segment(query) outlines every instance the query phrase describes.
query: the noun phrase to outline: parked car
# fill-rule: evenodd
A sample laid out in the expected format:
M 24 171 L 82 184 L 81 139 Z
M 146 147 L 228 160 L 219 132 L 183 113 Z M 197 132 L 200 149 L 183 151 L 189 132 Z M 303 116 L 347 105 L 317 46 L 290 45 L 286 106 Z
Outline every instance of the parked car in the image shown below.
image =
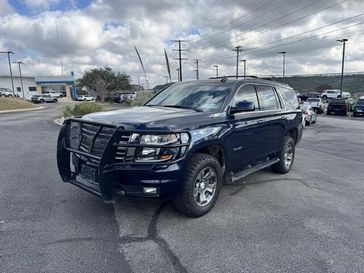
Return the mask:
M 313 109 L 315 111 L 318 113 L 323 113 L 324 109 L 324 104 L 321 98 L 308 98 L 306 101 L 306 103 L 310 105 Z
M 44 102 L 50 103 L 54 103 L 58 102 L 57 98 L 55 98 L 48 94 L 43 94 L 41 95 L 34 95 L 31 97 L 31 101 L 34 103 L 46 103 Z
M 362 97 L 360 97 L 357 101 L 354 107 L 353 111 L 353 115 L 354 117 L 359 116 L 364 116 L 364 96 Z
M 295 157 L 295 147 L 302 137 L 302 115 L 294 90 L 286 84 L 254 78 L 238 79 L 223 77 L 222 79 L 179 82 L 162 91 L 148 101 L 144 106 L 106 112 L 88 114 L 79 119 L 73 118 L 66 120 L 61 128 L 58 139 L 57 158 L 58 169 L 62 180 L 103 198 L 106 203 L 114 202 L 115 194 L 131 197 L 174 199 L 175 207 L 188 216 L 198 217 L 210 212 L 217 200 L 223 183 L 233 183 L 254 172 L 270 166 L 275 173 L 286 173 L 290 171 Z
M 312 106 L 308 104 L 304 104 L 300 106 L 300 110 L 301 109 L 303 114 L 304 120 L 305 125 L 310 126 L 311 124 L 316 123 L 317 119 L 317 115 Z
M 329 99 L 342 98 L 346 99 L 351 97 L 351 94 L 348 92 L 342 92 L 342 95 L 340 91 L 341 90 L 334 89 L 330 89 L 332 90 L 323 90 L 325 91 L 321 94 L 322 98 L 322 99 L 326 100 Z
M 330 99 L 327 106 L 327 115 L 329 115 L 333 113 L 336 114 L 340 114 L 346 116 L 347 114 L 347 105 L 345 99 L 340 98 L 338 99 Z
M 117 103 L 129 102 L 136 98 L 136 92 L 125 92 L 123 93 L 115 93 L 113 97 L 113 101 Z
M 78 101 L 95 101 L 95 97 L 87 95 L 80 95 L 82 96 L 77 96 L 76 99 Z
M 13 93 L 10 89 L 6 88 L 0 88 L 0 97 L 13 97 Z

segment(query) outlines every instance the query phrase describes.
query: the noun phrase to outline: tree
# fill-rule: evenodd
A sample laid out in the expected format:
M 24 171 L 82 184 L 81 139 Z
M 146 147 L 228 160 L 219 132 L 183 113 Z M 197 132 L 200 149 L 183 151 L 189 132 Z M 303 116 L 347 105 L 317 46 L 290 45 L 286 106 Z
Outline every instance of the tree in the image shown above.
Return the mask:
M 318 86 L 314 89 L 318 92 L 322 92 L 321 93 L 325 90 L 332 89 L 334 88 L 330 85 L 326 84 L 323 84 Z
M 123 89 L 130 89 L 130 76 L 124 73 L 117 72 L 119 73 L 115 74 L 109 66 L 104 68 L 96 68 L 89 71 L 86 71 L 82 78 L 78 80 L 78 86 L 86 86 L 96 91 L 100 98 L 103 103 L 108 92 L 112 90 Z

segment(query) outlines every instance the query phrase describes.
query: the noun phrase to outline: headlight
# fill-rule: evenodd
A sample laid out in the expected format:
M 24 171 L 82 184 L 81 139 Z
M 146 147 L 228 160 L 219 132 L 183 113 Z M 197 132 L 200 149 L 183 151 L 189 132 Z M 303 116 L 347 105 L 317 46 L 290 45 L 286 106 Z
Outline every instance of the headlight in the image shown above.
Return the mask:
M 131 140 L 137 141 L 141 144 L 145 145 L 145 147 L 139 147 L 136 152 L 135 160 L 140 162 L 141 161 L 158 162 L 176 159 L 179 156 L 184 154 L 186 147 L 169 147 L 178 144 L 188 144 L 189 140 L 188 134 L 184 133 L 180 134 L 166 134 L 144 135 L 139 136 L 135 134 L 132 135 Z M 148 147 L 148 145 L 155 146 L 159 147 Z

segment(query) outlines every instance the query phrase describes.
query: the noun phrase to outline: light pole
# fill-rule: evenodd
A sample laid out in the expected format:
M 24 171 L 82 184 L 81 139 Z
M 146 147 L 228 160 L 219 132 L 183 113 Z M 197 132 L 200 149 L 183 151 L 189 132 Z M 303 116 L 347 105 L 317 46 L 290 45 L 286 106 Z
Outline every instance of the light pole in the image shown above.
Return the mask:
M 282 72 L 283 78 L 282 76 L 284 82 L 285 74 L 285 67 L 286 53 L 288 52 L 283 51 L 278 53 L 283 55 L 283 74 Z
M 218 65 L 214 65 L 214 66 L 216 69 L 216 78 L 218 78 L 218 68 L 219 66 Z
M 14 92 L 14 87 L 13 78 L 11 65 L 10 54 L 14 54 L 14 52 L 10 51 L 0 51 L 0 53 L 7 54 L 8 56 L 9 67 L 11 80 L 12 88 L 13 97 L 15 95 Z
M 240 61 L 244 62 L 244 80 L 246 77 L 246 61 L 248 60 L 244 59 Z
M 343 43 L 342 60 L 342 68 L 341 75 L 340 92 L 340 97 L 342 97 L 343 87 L 343 82 L 344 66 L 345 52 L 345 48 L 346 42 L 349 40 L 347 39 L 343 39 L 339 40 L 336 41 Z
M 24 64 L 20 61 L 16 61 L 18 62 L 14 62 L 12 63 L 17 63 L 18 65 L 20 78 L 21 84 L 21 86 L 23 98 L 25 98 L 24 91 L 23 83 L 22 79 L 21 64 Z

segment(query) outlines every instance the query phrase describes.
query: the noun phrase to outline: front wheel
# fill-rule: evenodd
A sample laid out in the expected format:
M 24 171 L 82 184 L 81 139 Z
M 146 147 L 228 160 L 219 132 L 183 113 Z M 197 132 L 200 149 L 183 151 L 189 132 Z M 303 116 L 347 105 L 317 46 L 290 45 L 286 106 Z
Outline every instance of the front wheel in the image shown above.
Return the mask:
M 275 164 L 271 166 L 272 171 L 277 173 L 284 174 L 289 172 L 292 167 L 294 161 L 295 153 L 295 144 L 294 140 L 290 137 L 289 136 L 285 136 L 283 142 L 282 148 L 278 155 L 277 155 L 280 161 Z
M 181 196 L 173 202 L 177 210 L 190 217 L 199 217 L 206 214 L 214 207 L 219 195 L 222 183 L 222 177 L 223 175 L 221 166 L 215 157 L 207 154 L 196 153 L 192 157 L 187 167 Z

